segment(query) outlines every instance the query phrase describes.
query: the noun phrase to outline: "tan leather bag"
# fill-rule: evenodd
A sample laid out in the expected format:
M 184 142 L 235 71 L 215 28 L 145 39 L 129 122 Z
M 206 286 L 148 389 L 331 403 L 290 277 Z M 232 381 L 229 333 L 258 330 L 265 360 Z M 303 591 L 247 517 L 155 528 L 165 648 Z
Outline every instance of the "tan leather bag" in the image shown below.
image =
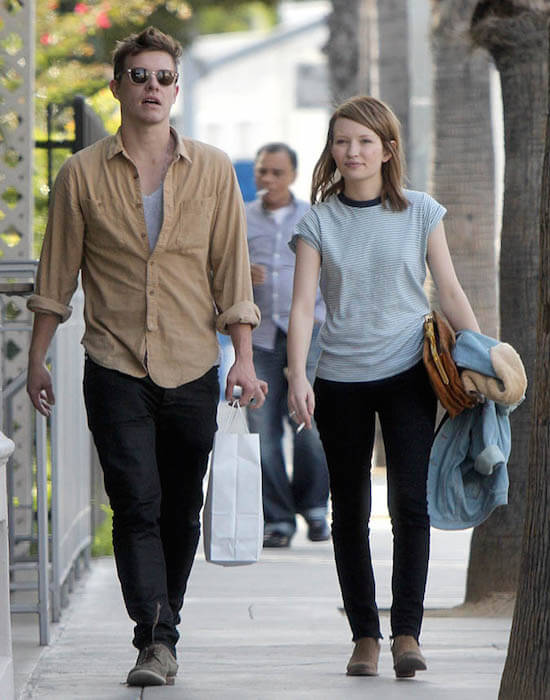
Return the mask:
M 452 418 L 460 414 L 465 408 L 473 408 L 478 402 L 477 397 L 466 392 L 452 356 L 452 350 L 455 344 L 455 333 L 444 317 L 435 311 L 431 312 L 424 317 L 424 336 L 423 359 L 432 387 L 440 403 Z

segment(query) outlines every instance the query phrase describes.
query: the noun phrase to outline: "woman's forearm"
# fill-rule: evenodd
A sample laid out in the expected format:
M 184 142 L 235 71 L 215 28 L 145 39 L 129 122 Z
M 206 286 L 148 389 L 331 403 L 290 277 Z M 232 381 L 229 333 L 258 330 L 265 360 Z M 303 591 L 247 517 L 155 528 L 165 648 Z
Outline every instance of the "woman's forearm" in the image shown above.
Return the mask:
M 306 364 L 311 338 L 314 319 L 313 308 L 309 310 L 303 305 L 293 304 L 290 315 L 289 328 L 287 340 L 287 353 L 289 381 L 298 376 L 304 377 L 306 373 Z

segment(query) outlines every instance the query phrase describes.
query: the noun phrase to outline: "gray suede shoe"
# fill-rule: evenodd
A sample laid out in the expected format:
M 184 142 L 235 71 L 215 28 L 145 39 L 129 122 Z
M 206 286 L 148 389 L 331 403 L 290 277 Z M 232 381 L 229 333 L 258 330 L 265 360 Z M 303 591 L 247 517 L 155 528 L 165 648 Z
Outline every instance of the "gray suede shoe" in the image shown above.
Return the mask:
M 130 671 L 127 678 L 127 684 L 131 686 L 142 686 L 173 685 L 178 668 L 176 660 L 168 647 L 160 643 L 154 643 L 145 647 L 140 651 L 135 665 Z
M 363 637 L 356 642 L 354 650 L 347 666 L 347 675 L 378 676 L 378 662 L 380 651 L 380 643 L 378 639 L 367 637 Z
M 397 678 L 411 678 L 415 676 L 416 671 L 426 670 L 427 667 L 425 659 L 421 652 L 418 644 L 415 638 L 410 635 L 398 635 L 393 638 L 391 649 L 393 657 L 395 674 Z

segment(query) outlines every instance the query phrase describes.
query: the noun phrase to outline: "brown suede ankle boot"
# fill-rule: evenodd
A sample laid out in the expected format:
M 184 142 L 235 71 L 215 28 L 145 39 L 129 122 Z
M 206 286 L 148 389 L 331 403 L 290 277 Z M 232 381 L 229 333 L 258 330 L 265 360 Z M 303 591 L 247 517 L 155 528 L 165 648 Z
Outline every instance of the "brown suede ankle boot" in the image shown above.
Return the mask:
M 415 672 L 421 670 L 426 670 L 427 666 L 416 639 L 411 635 L 398 635 L 393 638 L 391 649 L 393 657 L 395 674 L 397 678 L 411 678 L 415 676 Z
M 347 667 L 347 675 L 378 676 L 378 662 L 380 650 L 380 643 L 378 639 L 367 637 L 363 637 L 356 642 L 354 650 Z

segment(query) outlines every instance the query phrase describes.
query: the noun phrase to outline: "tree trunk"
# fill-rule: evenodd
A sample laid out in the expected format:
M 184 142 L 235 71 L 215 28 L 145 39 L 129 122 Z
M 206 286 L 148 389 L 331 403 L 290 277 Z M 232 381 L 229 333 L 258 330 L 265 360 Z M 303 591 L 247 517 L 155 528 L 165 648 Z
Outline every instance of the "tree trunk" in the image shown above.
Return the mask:
M 359 28 L 359 6 L 360 0 L 332 0 L 332 12 L 328 18 L 329 38 L 324 50 L 328 58 L 330 88 L 333 101 L 337 104 L 358 92 L 359 50 L 358 32 Z
M 409 57 L 408 53 L 409 43 L 408 37 L 409 29 L 407 3 L 403 0 L 377 0 L 378 32 L 378 62 L 379 98 L 389 104 L 401 123 L 402 133 L 407 159 L 410 150 L 409 137 L 409 104 L 410 98 Z
M 370 94 L 389 103 L 401 122 L 405 139 L 407 135 L 409 112 L 408 37 L 408 22 L 407 3 L 402 0 L 332 0 L 332 12 L 328 18 L 329 38 L 324 50 L 328 58 L 331 94 L 336 104 L 355 94 Z
M 545 155 L 542 182 L 542 205 L 540 239 L 539 296 L 537 338 L 537 358 L 533 428 L 531 432 L 526 522 L 516 605 L 507 657 L 500 687 L 499 700 L 541 700 L 548 697 L 550 686 L 550 666 L 548 658 L 548 632 L 550 626 L 550 354 L 550 117 L 547 122 Z M 550 84 L 547 94 L 550 100 Z
M 496 216 L 494 150 L 491 110 L 489 59 L 484 51 L 473 52 L 466 30 L 469 25 L 474 3 L 457 2 L 453 0 L 437 0 L 432 3 L 435 11 L 433 30 L 434 71 L 435 153 L 433 172 L 433 194 L 448 209 L 445 224 L 449 246 L 458 276 L 473 307 L 483 332 L 494 337 L 498 335 L 498 303 L 497 298 L 498 276 L 496 245 Z
M 547 11 L 530 9 L 535 4 L 541 6 L 549 3 L 511 2 L 502 3 L 496 0 L 478 3 L 472 22 L 472 36 L 475 43 L 486 48 L 492 55 L 500 75 L 502 88 L 506 160 L 500 266 L 500 307 L 501 337 L 518 351 L 524 363 L 528 377 L 532 382 L 535 362 L 538 261 L 538 234 L 540 218 L 540 185 L 544 147 L 544 133 L 547 104 L 547 83 L 548 39 L 546 29 Z M 473 533 L 467 579 L 466 599 L 475 602 L 495 592 L 514 592 L 517 587 L 525 506 L 526 479 L 533 392 L 528 390 L 526 401 L 512 415 L 512 448 L 508 464 L 510 480 L 509 503 L 506 508 L 500 508 Z

